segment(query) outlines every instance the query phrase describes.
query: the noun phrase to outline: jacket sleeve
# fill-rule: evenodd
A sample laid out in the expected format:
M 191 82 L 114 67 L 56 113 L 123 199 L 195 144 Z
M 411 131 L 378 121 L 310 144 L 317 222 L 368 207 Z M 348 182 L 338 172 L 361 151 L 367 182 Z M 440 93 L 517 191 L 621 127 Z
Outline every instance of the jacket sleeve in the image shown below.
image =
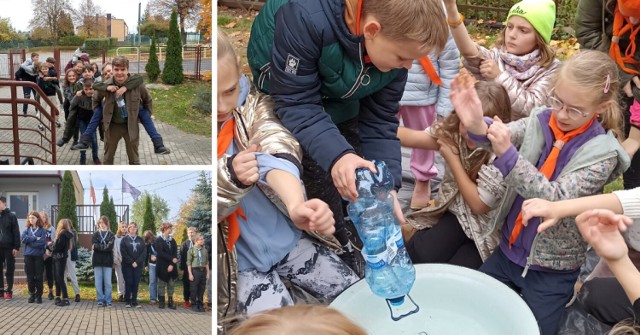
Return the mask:
M 146 246 L 141 239 L 140 238 L 142 246 L 145 246 L 145 247 L 140 248 L 141 250 L 140 254 L 138 256 L 135 261 L 138 266 L 144 266 L 146 257 L 147 257 L 147 250 Z
M 128 91 L 138 87 L 143 84 L 143 78 L 141 75 L 137 74 L 132 74 L 124 81 L 123 86 L 127 88 Z
M 436 109 L 437 115 L 442 117 L 446 117 L 453 111 L 453 107 L 449 97 L 450 93 L 450 86 L 453 79 L 460 72 L 460 53 L 451 35 L 450 35 L 443 51 L 437 59 L 439 75 L 444 85 L 438 88 L 438 93 Z
M 218 158 L 217 173 L 217 222 L 219 223 L 236 210 L 239 205 L 241 199 L 253 189 L 253 185 L 246 188 L 241 188 L 233 182 L 227 163 L 231 156 L 225 154 Z
M 322 40 L 322 33 L 316 30 L 310 13 L 297 2 L 288 2 L 281 6 L 276 15 L 270 74 L 270 94 L 274 98 L 276 113 L 286 128 L 291 131 L 302 147 L 323 170 L 329 171 L 336 160 L 348 152 L 355 152 L 353 148 L 341 134 L 337 127 L 332 121 L 328 113 L 324 111 L 320 92 L 321 82 L 317 64 L 321 54 Z M 292 73 L 285 71 L 288 61 L 296 61 L 296 70 Z
M 95 91 L 92 97 L 92 109 L 96 110 L 95 109 L 95 108 L 101 105 L 102 101 L 105 97 L 105 92 Z
M 554 63 L 547 69 L 545 73 L 527 87 L 523 87 L 522 83 L 512 76 L 505 70 L 494 80 L 505 88 L 508 93 L 511 102 L 512 112 L 512 120 L 516 120 L 525 117 L 529 116 L 531 111 L 536 107 L 546 105 L 548 96 L 552 86 L 552 79 L 553 75 L 556 70 L 558 65 Z
M 46 235 L 46 233 L 42 233 L 42 230 L 39 230 L 41 236 L 37 236 L 41 238 L 39 239 L 38 239 L 35 237 L 33 237 L 33 240 L 28 244 L 33 248 L 43 250 L 45 249 L 46 243 L 46 239 L 45 241 Z
M 164 243 L 166 246 L 166 243 L 159 238 L 157 240 L 156 238 L 155 246 L 157 254 L 157 258 L 165 261 L 170 264 L 172 263 L 172 258 L 170 254 L 170 249 L 168 253 L 165 246 L 161 245 Z
M 402 184 L 401 151 L 400 143 L 397 137 L 397 130 L 399 122 L 396 116 L 399 107 L 398 103 L 402 96 L 406 82 L 408 73 L 407 69 L 401 69 L 394 80 L 381 90 L 371 95 L 361 99 L 359 122 L 360 137 L 362 149 L 365 158 L 369 160 L 382 160 L 386 162 L 394 179 L 394 185 L 396 190 L 400 188 Z
M 605 0 L 579 0 L 577 6 L 575 18 L 575 31 L 577 39 L 581 47 L 585 49 L 600 50 L 608 53 L 608 50 L 602 50 L 608 43 L 603 43 L 603 24 L 602 17 Z
M 186 269 L 190 263 L 191 265 L 193 261 L 193 255 L 191 251 L 194 248 L 192 248 L 188 250 L 187 254 L 187 258 L 186 263 L 187 267 L 184 268 Z
M 29 236 L 28 231 L 30 229 L 26 228 L 22 233 L 21 236 L 21 240 L 23 244 L 28 245 L 32 242 L 36 240 L 36 237 L 32 236 Z
M 18 250 L 20 249 L 20 243 L 21 245 L 20 238 L 20 232 L 17 217 L 14 215 L 12 215 L 12 223 L 11 221 L 13 240 L 13 249 Z
M 187 257 L 187 253 L 189 248 L 188 243 L 187 245 L 188 240 L 184 242 L 183 242 L 180 248 L 180 265 L 183 270 L 186 270 Z

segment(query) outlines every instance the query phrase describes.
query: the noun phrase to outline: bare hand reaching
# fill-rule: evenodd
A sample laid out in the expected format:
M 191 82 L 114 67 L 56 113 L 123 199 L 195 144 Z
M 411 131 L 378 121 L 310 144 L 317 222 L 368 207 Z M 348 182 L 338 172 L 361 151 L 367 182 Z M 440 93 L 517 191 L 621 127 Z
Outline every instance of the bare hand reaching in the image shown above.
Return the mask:
M 596 251 L 599 256 L 609 261 L 614 261 L 619 260 L 626 256 L 628 252 L 628 248 L 620 232 L 626 230 L 626 227 L 634 222 L 629 217 L 622 215 L 616 214 L 609 210 L 601 209 L 595 209 L 586 211 L 576 217 L 576 223 L 583 237 Z
M 292 221 L 300 230 L 313 231 L 326 235 L 332 235 L 335 231 L 333 214 L 328 205 L 324 202 L 318 199 L 311 199 L 289 209 L 289 214 Z
M 364 159 L 357 155 L 352 153 L 348 153 L 341 157 L 333 166 L 331 170 L 331 175 L 336 188 L 342 197 L 347 199 L 352 202 L 356 202 L 358 195 L 356 185 L 356 169 L 361 168 L 367 168 L 374 173 L 377 173 L 375 166 L 372 162 Z
M 497 157 L 501 157 L 511 146 L 511 137 L 509 128 L 505 125 L 499 117 L 495 116 L 493 124 L 488 128 L 487 133 L 487 137 L 490 141 L 494 152 Z
M 259 177 L 258 163 L 255 154 L 259 148 L 256 144 L 252 144 L 251 146 L 237 154 L 232 161 L 232 165 L 237 178 L 240 183 L 246 186 L 252 185 L 258 181 Z
M 450 98 L 455 110 L 455 111 L 463 125 L 471 132 L 478 135 L 482 135 L 485 134 L 487 127 L 483 121 L 482 123 L 483 113 L 482 105 L 474 86 L 473 79 L 468 75 L 459 75 L 451 82 L 451 89 Z

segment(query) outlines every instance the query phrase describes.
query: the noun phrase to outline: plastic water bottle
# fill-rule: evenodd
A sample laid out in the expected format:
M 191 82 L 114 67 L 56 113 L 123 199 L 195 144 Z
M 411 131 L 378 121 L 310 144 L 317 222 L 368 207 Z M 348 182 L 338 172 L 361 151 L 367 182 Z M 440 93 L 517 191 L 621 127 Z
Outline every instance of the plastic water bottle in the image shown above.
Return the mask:
M 363 168 L 356 170 L 356 179 L 358 194 L 358 201 L 350 203 L 347 208 L 350 218 L 353 222 L 364 245 L 362 252 L 366 262 L 365 273 L 365 279 L 373 292 L 377 295 L 388 300 L 390 309 L 394 306 L 401 306 L 412 287 L 416 277 L 415 269 L 407 253 L 399 225 L 393 213 L 394 200 L 390 192 L 393 190 L 393 180 L 390 172 L 383 161 L 375 162 L 377 174 Z M 418 311 L 417 304 L 416 309 L 397 318 L 392 315 L 392 319 L 396 320 Z
M 124 98 L 124 96 L 119 96 L 121 97 L 116 98 L 116 102 L 119 109 L 121 118 L 126 119 L 128 118 L 128 110 L 127 110 Z

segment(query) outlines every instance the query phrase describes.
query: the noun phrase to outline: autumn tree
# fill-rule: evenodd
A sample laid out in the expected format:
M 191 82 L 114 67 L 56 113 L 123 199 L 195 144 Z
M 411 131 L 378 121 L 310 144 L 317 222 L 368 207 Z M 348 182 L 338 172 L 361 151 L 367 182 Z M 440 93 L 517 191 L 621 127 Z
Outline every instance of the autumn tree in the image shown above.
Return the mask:
M 104 10 L 92 0 L 82 0 L 79 4 L 78 8 L 73 12 L 73 20 L 76 26 L 78 26 L 78 35 L 86 37 L 101 37 L 106 36 L 106 22 L 103 20 L 96 20 L 96 16 L 103 17 L 105 14 Z
M 151 0 L 150 2 L 154 4 L 151 7 L 155 14 L 159 14 L 165 17 L 169 17 L 173 11 L 177 12 L 182 44 L 186 44 L 186 26 L 195 26 L 199 20 L 200 6 L 201 8 L 200 0 Z
M 9 18 L 0 18 L 0 43 L 5 43 L 14 40 L 18 39 L 18 35 L 17 33 L 11 24 Z
M 60 0 L 32 0 L 33 15 L 29 23 L 34 39 L 51 40 L 56 40 L 61 37 L 74 34 L 74 29 L 73 22 L 71 18 L 71 14 L 74 10 L 69 6 L 70 1 Z
M 212 30 L 212 13 L 213 9 L 211 0 L 200 0 L 201 7 L 199 28 L 203 33 L 205 39 L 208 40 L 211 38 Z

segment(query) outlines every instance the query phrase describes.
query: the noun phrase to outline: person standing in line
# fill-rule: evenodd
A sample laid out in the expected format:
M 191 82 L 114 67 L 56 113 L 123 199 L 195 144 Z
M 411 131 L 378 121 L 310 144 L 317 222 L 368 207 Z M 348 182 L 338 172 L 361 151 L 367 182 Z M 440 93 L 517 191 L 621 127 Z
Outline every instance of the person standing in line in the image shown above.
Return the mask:
M 157 279 L 156 268 L 157 254 L 156 249 L 154 245 L 156 240 L 156 238 L 153 232 L 147 229 L 143 234 L 145 244 L 147 251 L 147 256 L 146 261 L 149 277 L 149 286 L 150 304 L 157 304 Z
M 140 308 L 143 306 L 137 304 L 137 298 L 139 285 L 142 274 L 142 270 L 146 257 L 146 250 L 143 239 L 137 235 L 138 231 L 138 227 L 136 223 L 132 222 L 128 226 L 128 235 L 124 236 L 121 242 L 120 247 L 122 258 L 122 270 L 125 282 L 125 307 L 129 308 L 133 307 Z
M 54 297 L 53 289 L 54 285 L 53 260 L 49 254 L 45 253 L 43 257 L 44 261 L 44 272 L 48 287 L 48 299 L 53 301 Z M 45 241 L 47 246 L 52 242 L 55 236 L 56 232 L 55 227 L 51 224 L 47 213 L 41 210 L 40 215 L 43 222 L 43 227 L 46 232 L 46 236 Z
M 67 287 L 64 278 L 68 255 L 74 244 L 73 236 L 71 232 L 71 221 L 66 218 L 59 220 L 54 241 L 50 243 L 49 249 L 45 252 L 50 253 L 53 263 L 56 291 L 55 305 L 60 307 L 69 306 L 68 293 Z
M 96 289 L 97 299 L 97 306 L 112 307 L 112 268 L 114 264 L 114 252 L 115 236 L 109 231 L 109 221 L 108 217 L 103 215 L 99 218 L 98 225 L 98 230 L 92 235 L 92 265 L 94 269 L 94 281 Z
M 122 239 L 127 233 L 127 223 L 121 221 L 119 224 L 118 229 L 115 236 L 115 242 L 113 250 L 114 264 L 114 268 L 116 276 L 118 296 L 118 302 L 124 302 L 124 298 L 125 286 L 124 277 L 122 271 L 122 257 L 120 249 Z
M 73 228 L 73 224 L 71 227 L 71 232 L 73 236 L 73 247 L 69 250 L 69 254 L 67 258 L 67 262 L 64 275 L 65 285 L 67 284 L 67 279 L 70 279 L 75 295 L 75 302 L 80 302 L 80 290 L 78 284 L 76 273 L 76 261 L 78 260 L 78 256 L 77 243 L 78 243 L 77 232 Z
M 183 273 L 182 275 L 184 303 L 183 308 L 190 308 L 191 306 L 190 299 L 191 301 L 189 275 L 187 267 L 187 254 L 189 249 L 193 247 L 194 243 L 193 239 L 197 232 L 196 227 L 188 227 L 187 231 L 188 239 L 183 242 L 180 249 L 180 267 Z
M 162 235 L 155 241 L 155 248 L 157 252 L 157 268 L 159 300 L 159 308 L 165 308 L 165 286 L 168 300 L 168 308 L 172 309 L 176 309 L 173 297 L 175 281 L 178 277 L 178 272 L 177 268 L 178 264 L 177 253 L 178 248 L 175 240 L 170 236 L 172 229 L 172 225 L 168 223 L 164 223 L 161 228 Z
M 15 263 L 15 259 L 20 247 L 20 234 L 19 227 L 16 215 L 6 206 L 6 197 L 2 196 L 0 199 L 0 298 L 4 298 L 6 300 L 11 300 L 14 280 Z M 5 287 L 4 279 L 2 276 L 6 264 L 6 290 Z
M 21 240 L 25 247 L 24 257 L 25 271 L 27 278 L 29 294 L 28 303 L 33 303 L 37 301 L 38 305 L 42 303 L 43 283 L 43 266 L 44 268 L 43 258 L 46 244 L 45 240 L 46 236 L 46 232 L 42 227 L 42 221 L 40 215 L 37 211 L 30 211 L 27 217 L 26 227 L 21 236 Z
M 204 239 L 202 235 L 198 234 L 194 238 L 195 246 L 189 249 L 187 259 L 187 264 L 189 275 L 189 279 L 191 283 L 191 297 L 192 311 L 199 312 L 204 312 L 203 296 L 206 283 L 210 276 L 208 265 L 209 261 L 206 249 L 204 247 Z

